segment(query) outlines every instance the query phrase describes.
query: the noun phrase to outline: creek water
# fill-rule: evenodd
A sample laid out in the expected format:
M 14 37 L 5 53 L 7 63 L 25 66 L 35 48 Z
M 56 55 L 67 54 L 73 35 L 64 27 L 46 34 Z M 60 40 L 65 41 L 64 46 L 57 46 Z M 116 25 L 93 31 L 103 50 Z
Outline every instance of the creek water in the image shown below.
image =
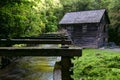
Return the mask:
M 53 72 L 54 66 L 56 59 L 56 57 L 24 57 L 12 63 L 8 66 L 5 68 L 0 70 L 0 80 L 53 80 Z
M 31 56 L 27 57 L 28 56 L 24 57 L 23 57 L 13 62 L 9 65 L 3 69 L 0 69 L 0 80 L 53 80 L 53 71 L 55 63 L 57 59 L 57 57 L 41 57 L 37 56 L 35 57 Z M 47 45 L 46 45 L 46 47 L 51 47 Z M 62 79 L 57 79 L 60 80 Z

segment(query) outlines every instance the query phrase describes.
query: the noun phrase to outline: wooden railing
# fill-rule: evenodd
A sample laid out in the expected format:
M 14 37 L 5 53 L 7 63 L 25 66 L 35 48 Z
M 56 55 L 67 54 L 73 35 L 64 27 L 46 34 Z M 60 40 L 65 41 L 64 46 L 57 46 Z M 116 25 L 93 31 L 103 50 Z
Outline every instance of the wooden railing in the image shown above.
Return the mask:
M 71 74 L 73 74 L 73 70 L 72 72 L 71 68 L 73 65 L 71 61 L 71 57 L 72 59 L 75 55 L 76 56 L 80 57 L 82 54 L 82 49 L 78 47 L 70 47 L 68 46 L 73 44 L 72 43 L 68 36 L 56 34 L 57 35 L 53 34 L 45 34 L 43 35 L 42 35 L 38 37 L 25 37 L 10 39 L 0 39 L 0 44 L 12 44 L 10 45 L 15 44 L 60 44 L 63 46 L 56 48 L 47 48 L 31 47 L 23 47 L 19 48 L 13 47 L 0 47 L 0 56 L 61 56 L 61 60 L 60 64 L 61 68 L 61 74 L 62 80 L 74 80 L 71 78 Z M 55 77 L 57 76 L 54 76 L 54 80 L 58 80 Z

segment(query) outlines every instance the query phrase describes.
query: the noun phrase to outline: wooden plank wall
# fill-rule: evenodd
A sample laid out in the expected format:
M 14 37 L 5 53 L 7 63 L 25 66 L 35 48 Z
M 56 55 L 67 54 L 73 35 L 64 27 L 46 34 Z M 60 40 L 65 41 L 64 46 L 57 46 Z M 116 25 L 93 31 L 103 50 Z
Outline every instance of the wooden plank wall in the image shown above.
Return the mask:
M 74 28 L 69 29 L 71 28 L 67 29 L 68 33 L 72 33 L 70 34 L 74 44 L 80 46 L 81 46 L 84 47 L 82 46 L 87 47 L 96 47 L 97 46 L 96 42 L 97 44 L 96 40 L 97 41 L 96 37 L 97 35 L 97 31 L 98 27 L 96 25 L 98 24 L 84 24 L 80 25 L 74 25 L 73 24 Z M 87 32 L 83 33 L 82 30 L 82 26 L 85 26 L 83 25 L 87 25 Z

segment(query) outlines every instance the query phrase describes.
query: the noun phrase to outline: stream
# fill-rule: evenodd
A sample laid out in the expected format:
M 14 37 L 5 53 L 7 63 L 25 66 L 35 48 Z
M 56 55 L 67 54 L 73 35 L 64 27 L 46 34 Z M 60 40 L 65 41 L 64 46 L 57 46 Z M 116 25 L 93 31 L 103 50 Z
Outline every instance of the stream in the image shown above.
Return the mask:
M 6 67 L 2 69 L 0 69 L 0 80 L 53 80 L 53 71 L 55 63 L 57 59 L 57 57 L 44 57 L 34 56 L 36 57 L 30 56 L 29 57 L 27 56 L 23 57 L 22 57 L 16 60 Z M 47 46 L 43 46 L 46 47 L 50 47 L 49 45 L 45 45 Z M 62 79 L 57 79 L 60 80 Z
M 56 57 L 24 57 L 20 59 L 19 59 L 16 61 L 12 63 L 8 66 L 5 68 L 0 70 L 0 80 L 53 80 L 53 72 L 54 66 L 56 59 Z

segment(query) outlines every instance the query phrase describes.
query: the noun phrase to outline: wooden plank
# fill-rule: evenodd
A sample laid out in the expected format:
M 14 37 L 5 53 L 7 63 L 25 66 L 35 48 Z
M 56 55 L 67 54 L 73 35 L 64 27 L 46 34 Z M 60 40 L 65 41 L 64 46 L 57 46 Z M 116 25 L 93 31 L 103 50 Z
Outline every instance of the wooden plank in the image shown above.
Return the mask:
M 71 57 L 76 56 L 81 56 L 82 55 L 82 51 L 81 48 L 67 48 L 69 49 L 63 48 L 45 48 L 31 47 L 24 47 L 20 48 L 6 47 L 0 47 L 0 56 L 67 56 Z
M 18 37 L 14 38 L 15 39 L 68 39 L 68 36 L 62 36 L 64 37 L 58 36 L 47 36 L 49 37 L 45 36 L 41 36 L 37 37 L 20 37 L 16 38 Z
M 24 37 L 15 37 L 15 39 L 68 39 L 68 36 L 64 34 L 41 34 L 40 36 L 34 37 L 36 36 Z
M 71 44 L 71 40 L 64 40 L 60 39 L 62 40 L 58 39 L 54 40 L 55 39 L 48 40 L 50 39 L 8 39 L 10 40 L 4 39 L 0 39 L 0 44 Z

